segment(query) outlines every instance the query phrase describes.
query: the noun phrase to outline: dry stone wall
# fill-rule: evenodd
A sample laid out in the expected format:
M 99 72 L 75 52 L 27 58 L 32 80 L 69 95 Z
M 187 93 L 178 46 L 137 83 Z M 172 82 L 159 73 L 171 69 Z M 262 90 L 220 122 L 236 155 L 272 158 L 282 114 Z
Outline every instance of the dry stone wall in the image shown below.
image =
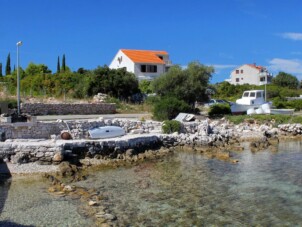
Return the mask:
M 21 105 L 21 109 L 22 113 L 24 113 L 29 114 L 34 116 L 41 115 L 79 115 L 100 114 L 112 114 L 116 112 L 116 104 L 112 103 L 98 103 L 76 104 L 67 104 L 69 103 L 57 104 L 35 103 L 25 103 Z
M 70 130 L 73 139 L 84 139 L 88 138 L 88 130 L 94 128 L 109 125 L 119 126 L 123 128 L 128 133 L 134 134 L 138 134 L 154 132 L 161 132 L 161 122 L 147 121 L 144 122 L 140 121 L 120 119 L 116 119 L 112 120 L 108 119 L 105 120 L 101 118 L 99 119 L 91 120 L 87 120 L 65 121 L 59 120 L 56 122 L 46 122 L 38 121 L 28 122 L 8 123 L 4 123 L 0 124 L 0 135 L 4 138 L 1 140 L 10 139 L 50 139 L 52 135 L 59 136 L 62 131 L 66 131 Z

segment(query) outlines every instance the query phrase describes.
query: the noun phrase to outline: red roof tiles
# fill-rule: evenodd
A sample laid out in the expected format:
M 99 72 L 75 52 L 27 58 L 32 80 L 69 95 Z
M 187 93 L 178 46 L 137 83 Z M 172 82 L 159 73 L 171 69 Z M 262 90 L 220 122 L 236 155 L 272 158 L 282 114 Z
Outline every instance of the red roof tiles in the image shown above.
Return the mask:
M 161 51 L 143 50 L 133 50 L 121 49 L 122 52 L 130 58 L 133 62 L 138 63 L 152 63 L 161 64 L 165 64 L 165 63 L 159 56 L 167 55 L 169 54 L 165 51 Z

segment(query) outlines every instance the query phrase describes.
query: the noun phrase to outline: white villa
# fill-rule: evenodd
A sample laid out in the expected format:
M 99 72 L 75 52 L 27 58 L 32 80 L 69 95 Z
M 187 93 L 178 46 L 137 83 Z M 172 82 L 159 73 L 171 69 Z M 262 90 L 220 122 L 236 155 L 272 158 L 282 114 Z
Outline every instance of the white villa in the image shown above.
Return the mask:
M 169 59 L 169 54 L 165 51 L 138 50 L 120 49 L 114 58 L 109 66 L 110 69 L 126 68 L 127 71 L 134 73 L 139 80 L 144 80 L 142 79 L 151 80 L 166 72 L 172 65 L 171 61 Z
M 231 72 L 230 79 L 225 80 L 231 84 L 238 85 L 246 84 L 259 85 L 270 84 L 272 79 L 272 74 L 270 74 L 266 68 L 262 66 L 258 66 L 255 64 L 245 64 L 235 69 Z

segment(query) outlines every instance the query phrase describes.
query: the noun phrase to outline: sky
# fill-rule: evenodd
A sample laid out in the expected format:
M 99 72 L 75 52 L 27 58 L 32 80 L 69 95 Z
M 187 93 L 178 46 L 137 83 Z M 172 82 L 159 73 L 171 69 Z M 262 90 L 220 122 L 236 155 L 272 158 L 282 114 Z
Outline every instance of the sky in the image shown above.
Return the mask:
M 4 0 L 0 0 L 0 62 L 3 66 L 4 71 L 8 54 L 10 53 L 12 69 L 16 64 L 17 54 L 17 42 L 22 41 L 23 45 L 19 47 L 20 66 L 25 69 L 29 63 L 45 64 L 55 73 L 58 57 L 66 56 L 66 64 L 73 72 L 79 68 L 94 69 L 99 66 L 109 65 L 119 49 L 163 50 L 167 51 L 173 64 L 178 64 L 184 67 L 192 61 L 198 61 L 202 64 L 216 68 L 210 83 L 217 83 L 229 78 L 232 70 L 244 64 L 257 64 L 265 67 L 276 76 L 280 70 L 293 75 L 302 80 L 302 0 L 167 0 Z

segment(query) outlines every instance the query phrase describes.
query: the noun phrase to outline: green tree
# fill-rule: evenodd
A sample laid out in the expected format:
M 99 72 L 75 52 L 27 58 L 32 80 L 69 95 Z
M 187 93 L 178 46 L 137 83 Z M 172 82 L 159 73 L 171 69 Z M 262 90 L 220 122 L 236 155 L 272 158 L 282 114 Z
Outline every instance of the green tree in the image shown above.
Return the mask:
M 63 54 L 62 63 L 62 71 L 65 72 L 66 68 L 65 55 L 66 54 Z
M 299 83 L 298 79 L 294 76 L 290 74 L 283 72 L 279 72 L 277 76 L 273 78 L 272 83 L 273 84 L 277 85 L 281 87 L 287 87 L 293 89 L 297 89 L 299 85 Z
M 154 104 L 153 111 L 153 116 L 155 120 L 163 121 L 164 120 L 171 120 L 177 116 L 180 112 L 187 112 L 185 113 L 192 112 L 192 111 L 191 107 L 185 102 L 182 100 L 178 100 L 177 98 L 173 97 L 164 97 Z
M 133 73 L 128 73 L 125 68 L 117 69 L 111 69 L 107 66 L 99 67 L 93 71 L 93 76 L 89 82 L 89 86 L 87 90 L 89 96 L 92 96 L 98 93 L 104 93 L 116 98 L 123 99 L 128 99 L 132 95 L 139 92 L 138 81 Z
M 141 91 L 142 92 L 146 94 L 148 94 L 152 93 L 151 81 L 149 80 L 143 80 L 139 81 L 139 88 Z
M 5 75 L 11 75 L 11 66 L 10 53 L 9 53 L 7 57 L 6 66 L 5 71 Z
M 60 73 L 60 59 L 58 55 L 57 66 L 57 73 Z
M 42 64 L 35 64 L 31 62 L 30 64 L 29 62 L 29 64 L 25 70 L 25 74 L 28 75 L 38 75 L 51 74 L 51 70 L 46 65 Z
M 0 77 L 2 77 L 3 76 L 2 71 L 2 63 L 0 63 Z
M 197 101 L 203 101 L 207 100 L 206 90 L 208 86 L 210 78 L 214 72 L 213 67 L 209 67 L 201 64 L 198 62 L 191 62 L 186 69 L 183 69 L 179 66 L 172 66 L 168 72 L 155 79 L 152 84 L 153 91 L 162 97 L 167 96 L 171 96 L 184 101 L 192 105 Z

